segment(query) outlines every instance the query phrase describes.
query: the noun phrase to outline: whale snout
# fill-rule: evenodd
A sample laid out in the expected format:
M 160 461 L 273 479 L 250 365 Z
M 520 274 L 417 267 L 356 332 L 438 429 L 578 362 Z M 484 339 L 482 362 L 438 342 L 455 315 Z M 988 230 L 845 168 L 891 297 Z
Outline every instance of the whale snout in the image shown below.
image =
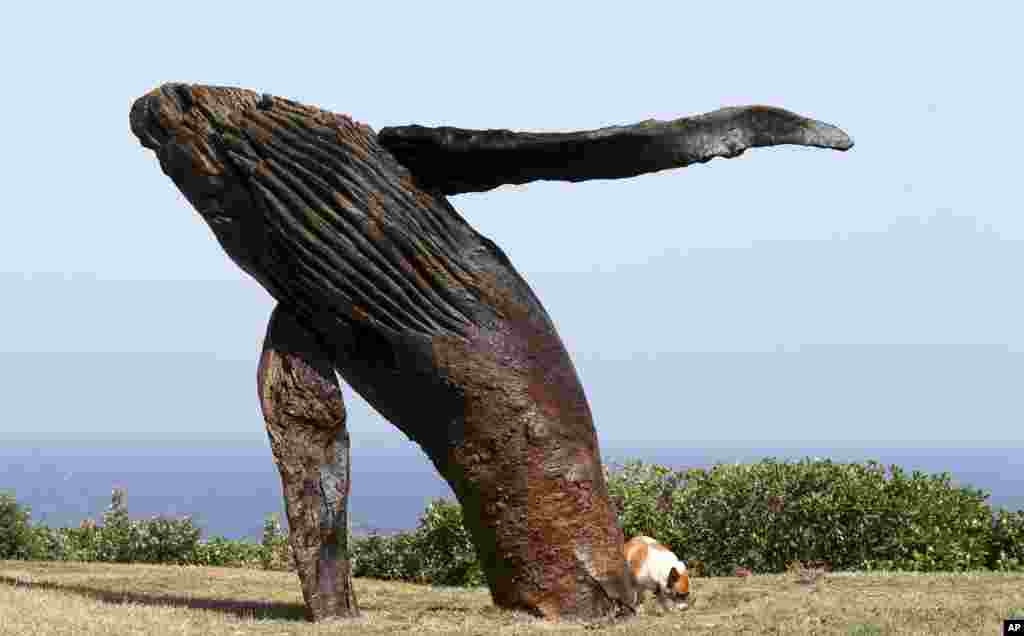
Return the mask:
M 186 84 L 174 83 L 176 84 L 166 84 L 136 99 L 131 108 L 130 115 L 130 128 L 144 147 L 158 151 L 169 138 L 173 130 L 180 124 L 182 116 L 192 108 L 191 95 Z

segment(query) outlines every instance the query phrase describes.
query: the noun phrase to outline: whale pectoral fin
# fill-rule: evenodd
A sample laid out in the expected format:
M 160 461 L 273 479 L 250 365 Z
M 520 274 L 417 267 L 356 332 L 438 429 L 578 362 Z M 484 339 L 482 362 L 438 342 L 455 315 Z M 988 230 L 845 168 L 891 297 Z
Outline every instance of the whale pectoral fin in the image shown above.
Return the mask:
M 710 113 L 669 121 L 648 120 L 631 125 L 610 127 L 587 131 L 556 133 L 515 132 L 507 130 L 473 130 L 449 127 L 427 127 L 416 125 L 382 128 L 378 134 L 378 141 L 428 189 L 435 189 L 446 195 L 489 190 L 504 184 L 521 184 L 539 180 L 583 181 L 590 179 L 624 178 L 708 161 L 716 157 L 734 158 L 749 148 L 779 145 L 801 145 L 846 151 L 854 145 L 852 139 L 840 128 L 778 108 L 757 105 L 725 108 Z

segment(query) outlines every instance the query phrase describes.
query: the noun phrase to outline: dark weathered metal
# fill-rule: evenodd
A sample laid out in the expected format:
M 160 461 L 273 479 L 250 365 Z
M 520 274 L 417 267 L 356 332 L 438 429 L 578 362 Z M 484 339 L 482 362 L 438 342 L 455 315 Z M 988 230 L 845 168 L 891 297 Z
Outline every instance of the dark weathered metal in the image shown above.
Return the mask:
M 727 107 L 707 114 L 664 122 L 653 119 L 627 126 L 615 126 L 589 131 L 557 133 L 533 133 L 504 130 L 471 130 L 449 127 L 430 128 L 417 125 L 383 128 L 378 134 L 379 141 L 427 187 L 437 189 L 445 195 L 488 190 L 504 184 L 522 184 L 537 180 L 561 180 L 575 182 L 592 179 L 622 178 L 709 161 L 715 157 L 733 158 L 749 148 L 780 145 L 801 145 L 845 151 L 853 146 L 853 141 L 845 132 L 827 123 L 808 119 L 783 109 L 765 106 Z
M 257 374 L 259 397 L 274 458 L 282 480 L 291 549 L 300 580 L 309 618 L 316 621 L 334 617 L 355 617 L 359 611 L 352 584 L 347 503 L 350 490 L 350 441 L 346 426 L 346 412 L 332 362 L 324 356 L 315 336 L 299 324 L 284 307 L 278 306 L 271 316 Z
M 456 493 L 477 547 L 495 603 L 549 617 L 607 617 L 632 602 L 622 552 L 623 537 L 607 493 L 592 415 L 576 372 L 547 312 L 500 248 L 467 224 L 442 194 L 487 189 L 500 184 L 552 178 L 573 180 L 627 176 L 721 156 L 735 156 L 749 146 L 798 143 L 846 149 L 852 144 L 840 130 L 767 107 L 729 109 L 698 118 L 579 133 L 537 134 L 410 127 L 382 131 L 381 137 L 347 117 L 282 99 L 239 89 L 170 84 L 141 97 L 132 107 L 131 126 L 143 145 L 155 151 L 163 168 L 206 221 L 230 257 L 270 292 L 300 327 L 316 335 L 320 350 L 350 386 L 422 448 Z

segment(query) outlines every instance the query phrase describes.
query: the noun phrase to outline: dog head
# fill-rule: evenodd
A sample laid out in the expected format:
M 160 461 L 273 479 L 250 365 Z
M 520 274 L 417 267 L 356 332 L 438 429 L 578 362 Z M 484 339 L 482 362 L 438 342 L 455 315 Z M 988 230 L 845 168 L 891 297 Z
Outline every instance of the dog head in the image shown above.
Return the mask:
M 683 609 L 687 608 L 690 595 L 688 573 L 684 564 L 680 562 L 670 570 L 666 584 L 666 591 L 670 599 L 675 602 L 678 608 Z

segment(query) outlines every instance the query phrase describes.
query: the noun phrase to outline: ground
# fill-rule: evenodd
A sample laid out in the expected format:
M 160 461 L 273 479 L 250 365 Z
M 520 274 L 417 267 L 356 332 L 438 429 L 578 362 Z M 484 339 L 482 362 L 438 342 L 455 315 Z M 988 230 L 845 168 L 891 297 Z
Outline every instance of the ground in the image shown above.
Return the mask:
M 314 625 L 304 621 L 299 583 L 294 573 L 239 569 L 81 563 L 0 561 L 0 633 L 6 636 L 67 635 L 83 636 L 144 635 L 270 634 L 279 635 L 346 634 L 508 634 L 593 633 L 593 625 L 547 623 L 494 609 L 486 589 L 443 588 L 360 579 L 354 581 L 363 617 L 354 621 Z M 693 579 L 693 606 L 685 612 L 662 614 L 649 596 L 644 617 L 600 628 L 600 632 L 623 636 L 655 633 L 718 634 L 945 634 L 990 636 L 1001 633 L 1002 620 L 1011 614 L 1024 615 L 1024 574 L 827 574 L 810 583 L 794 574 Z

